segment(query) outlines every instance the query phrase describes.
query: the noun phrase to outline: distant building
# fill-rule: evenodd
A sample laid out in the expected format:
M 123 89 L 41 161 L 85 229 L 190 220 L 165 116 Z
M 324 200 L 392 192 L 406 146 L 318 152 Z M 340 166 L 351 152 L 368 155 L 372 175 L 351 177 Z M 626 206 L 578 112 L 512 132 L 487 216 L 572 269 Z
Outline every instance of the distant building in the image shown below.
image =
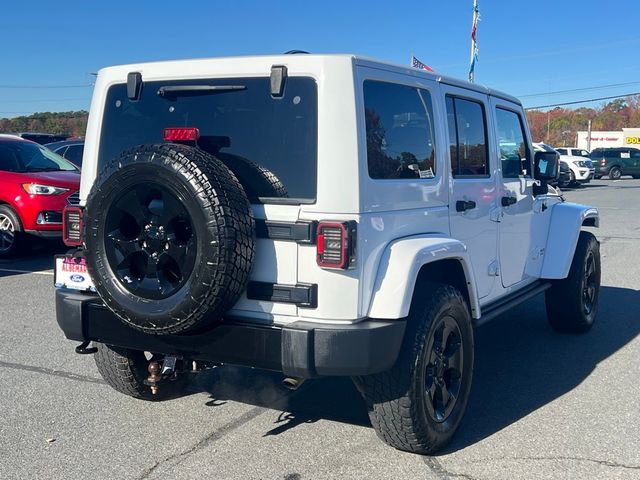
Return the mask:
M 588 131 L 577 131 L 577 137 L 576 147 L 590 151 L 596 148 L 611 147 L 633 147 L 640 148 L 640 128 L 623 128 L 622 131 L 592 131 L 590 146 L 588 140 Z

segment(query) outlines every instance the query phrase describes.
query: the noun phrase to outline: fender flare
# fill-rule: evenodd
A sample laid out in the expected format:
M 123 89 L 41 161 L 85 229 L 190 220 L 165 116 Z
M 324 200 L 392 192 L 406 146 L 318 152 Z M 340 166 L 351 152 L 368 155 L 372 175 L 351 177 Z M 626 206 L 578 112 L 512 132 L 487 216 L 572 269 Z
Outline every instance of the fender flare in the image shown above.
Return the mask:
M 580 231 L 583 225 L 599 227 L 599 213 L 597 208 L 568 202 L 553 204 L 541 275 L 542 279 L 562 279 L 567 277 L 574 255 Z
M 408 316 L 418 274 L 424 265 L 442 260 L 454 259 L 460 262 L 465 276 L 471 310 L 472 318 L 480 318 L 480 306 L 472 266 L 466 246 L 458 240 L 439 236 L 419 235 L 393 241 L 386 248 L 381 258 L 376 277 L 374 291 L 368 312 L 369 318 L 386 319 L 396 319 Z

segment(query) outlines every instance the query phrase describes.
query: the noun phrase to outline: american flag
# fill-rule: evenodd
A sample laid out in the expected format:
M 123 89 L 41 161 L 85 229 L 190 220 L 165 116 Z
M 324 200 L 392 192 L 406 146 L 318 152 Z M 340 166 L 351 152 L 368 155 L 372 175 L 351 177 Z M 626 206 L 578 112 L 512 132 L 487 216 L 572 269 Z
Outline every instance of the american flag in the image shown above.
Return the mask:
M 477 26 L 480 16 L 478 7 L 477 0 L 474 0 L 473 13 L 472 25 L 471 34 L 471 45 L 470 64 L 468 78 L 470 82 L 474 82 L 474 77 L 475 65 L 477 61 L 478 54 L 477 39 Z
M 411 63 L 412 67 L 425 70 L 431 72 L 435 72 L 432 68 L 418 60 L 415 56 L 412 55 L 411 59 Z

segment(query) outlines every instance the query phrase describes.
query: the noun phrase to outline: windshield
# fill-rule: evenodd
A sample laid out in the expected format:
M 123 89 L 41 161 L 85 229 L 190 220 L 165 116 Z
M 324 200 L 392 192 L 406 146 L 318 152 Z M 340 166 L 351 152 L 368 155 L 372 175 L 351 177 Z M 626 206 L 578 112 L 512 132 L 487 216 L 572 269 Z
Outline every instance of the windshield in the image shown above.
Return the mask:
M 24 173 L 52 171 L 77 171 L 76 167 L 62 157 L 43 147 L 37 144 L 25 141 L 10 141 L 0 143 L 0 170 L 12 172 Z
M 139 145 L 163 143 L 163 129 L 174 127 L 196 127 L 199 131 L 198 147 L 216 156 L 235 173 L 253 203 L 313 203 L 316 197 L 317 169 L 317 89 L 315 80 L 307 77 L 287 77 L 283 97 L 274 98 L 270 93 L 270 77 L 144 82 L 139 101 L 128 100 L 126 84 L 113 85 L 109 90 L 106 101 L 98 159 L 98 170 L 125 150 Z

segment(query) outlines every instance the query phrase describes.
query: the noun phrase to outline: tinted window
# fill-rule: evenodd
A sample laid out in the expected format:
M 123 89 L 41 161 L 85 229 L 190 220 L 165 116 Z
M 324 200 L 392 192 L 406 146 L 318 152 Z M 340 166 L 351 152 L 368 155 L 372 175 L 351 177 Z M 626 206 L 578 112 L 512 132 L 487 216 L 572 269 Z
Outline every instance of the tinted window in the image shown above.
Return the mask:
M 490 172 L 488 162 L 488 157 L 486 137 L 486 119 L 484 107 L 480 102 L 448 96 L 446 100 L 449 130 L 452 173 L 454 177 L 461 176 L 489 176 Z
M 270 77 L 259 78 L 213 79 L 149 82 L 143 84 L 140 100 L 136 102 L 128 101 L 126 84 L 113 85 L 108 91 L 98 158 L 98 171 L 108 161 L 118 156 L 126 149 L 143 144 L 163 143 L 163 130 L 168 127 L 196 127 L 200 130 L 199 147 L 219 157 L 238 177 L 253 202 L 283 201 L 274 198 L 287 196 L 292 203 L 313 202 L 316 196 L 317 160 L 317 88 L 313 78 L 288 77 L 283 98 L 273 98 L 270 93 Z M 183 90 L 163 97 L 157 94 L 161 87 L 197 86 L 234 86 L 237 88 L 196 93 Z
M 58 149 L 54 150 L 55 153 L 61 156 L 65 157 L 65 153 L 68 147 L 66 146 L 64 146 Z
M 82 161 L 83 149 L 84 149 L 83 145 L 73 145 L 69 146 L 64 156 L 66 158 L 70 161 L 76 165 L 81 165 Z
M 432 111 L 431 97 L 428 91 L 395 84 L 372 81 L 364 81 L 365 118 L 366 126 L 368 171 L 371 178 L 376 179 L 421 178 L 432 178 L 435 174 L 435 154 L 433 138 Z
M 557 152 L 563 155 L 568 155 L 567 149 L 561 148 L 556 148 Z
M 34 143 L 21 141 L 12 141 L 8 142 L 0 143 L 0 169 L 5 171 L 22 172 L 63 171 L 76 171 L 77 169 L 68 161 L 47 149 Z
M 500 152 L 502 174 L 503 178 L 517 178 L 521 176 L 531 176 L 531 158 L 528 147 L 525 140 L 523 124 L 519 115 L 515 112 L 499 108 L 497 108 L 496 113 L 498 141 Z

